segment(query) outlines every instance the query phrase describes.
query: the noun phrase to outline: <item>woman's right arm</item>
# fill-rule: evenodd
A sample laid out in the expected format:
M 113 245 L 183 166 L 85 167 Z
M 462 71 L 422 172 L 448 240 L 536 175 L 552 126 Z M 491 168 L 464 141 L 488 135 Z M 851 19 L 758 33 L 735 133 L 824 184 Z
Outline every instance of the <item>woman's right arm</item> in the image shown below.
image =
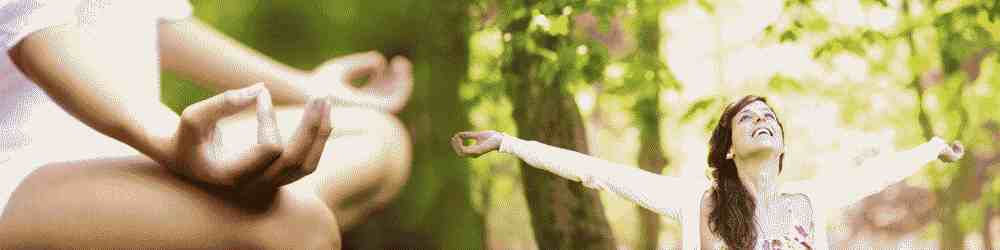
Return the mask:
M 27 36 L 8 52 L 12 61 L 64 110 L 93 129 L 128 145 L 175 172 L 201 182 L 230 187 L 254 187 L 246 190 L 271 190 L 311 172 L 317 162 L 305 162 L 304 159 L 319 159 L 311 155 L 321 153 L 330 129 L 328 116 L 329 104 L 323 99 L 316 99 L 304 114 L 301 126 L 287 145 L 282 145 L 275 123 L 269 93 L 261 86 L 229 91 L 189 106 L 180 117 L 155 100 L 143 100 L 130 97 L 128 89 L 153 89 L 158 80 L 155 74 L 128 68 L 138 60 L 156 60 L 156 57 L 119 59 L 110 46 L 103 46 L 76 24 L 63 24 L 42 29 Z M 218 153 L 221 148 L 215 140 L 215 123 L 221 118 L 252 106 L 255 102 L 258 107 L 258 144 L 251 146 L 249 151 L 232 157 Z
M 453 137 L 453 145 L 459 154 L 477 156 L 493 150 L 515 155 L 531 166 L 546 170 L 567 179 L 580 182 L 585 186 L 593 189 L 611 191 L 644 207 L 659 214 L 680 218 L 681 210 L 685 205 L 696 204 L 697 198 L 707 186 L 707 182 L 702 182 L 692 179 L 660 175 L 622 164 L 615 163 L 573 151 L 547 145 L 534 141 L 529 141 L 493 131 L 484 132 L 462 132 Z M 465 146 L 461 141 L 469 138 L 478 140 L 477 145 Z

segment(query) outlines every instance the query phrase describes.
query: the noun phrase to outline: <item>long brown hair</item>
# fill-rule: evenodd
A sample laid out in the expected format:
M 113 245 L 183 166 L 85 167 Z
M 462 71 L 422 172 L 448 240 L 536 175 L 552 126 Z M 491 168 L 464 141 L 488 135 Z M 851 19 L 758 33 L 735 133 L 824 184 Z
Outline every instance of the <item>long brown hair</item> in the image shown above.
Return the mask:
M 749 192 L 739 178 L 736 165 L 734 159 L 727 159 L 726 155 L 732 146 L 732 120 L 735 115 L 746 106 L 756 101 L 767 103 L 765 98 L 753 95 L 748 95 L 728 105 L 724 110 L 712 134 L 710 141 L 710 151 L 708 157 L 708 165 L 712 170 L 711 174 L 716 183 L 710 194 L 710 198 L 713 202 L 713 207 L 709 215 L 710 230 L 720 236 L 731 249 L 752 249 L 757 237 L 755 212 L 756 204 Z M 783 153 L 779 157 L 779 174 L 783 166 Z M 783 127 L 778 120 L 778 124 L 783 133 Z

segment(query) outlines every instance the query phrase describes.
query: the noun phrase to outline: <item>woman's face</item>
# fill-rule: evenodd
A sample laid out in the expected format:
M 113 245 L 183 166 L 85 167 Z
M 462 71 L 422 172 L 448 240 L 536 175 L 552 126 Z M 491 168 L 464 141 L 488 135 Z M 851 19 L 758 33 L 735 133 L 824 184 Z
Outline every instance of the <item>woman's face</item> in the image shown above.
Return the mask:
M 778 157 L 783 151 L 783 134 L 772 109 L 763 102 L 756 101 L 744 107 L 733 117 L 731 123 L 732 146 L 731 151 L 734 155 L 734 158 L 739 157 L 745 159 L 749 158 L 768 157 L 766 158 Z

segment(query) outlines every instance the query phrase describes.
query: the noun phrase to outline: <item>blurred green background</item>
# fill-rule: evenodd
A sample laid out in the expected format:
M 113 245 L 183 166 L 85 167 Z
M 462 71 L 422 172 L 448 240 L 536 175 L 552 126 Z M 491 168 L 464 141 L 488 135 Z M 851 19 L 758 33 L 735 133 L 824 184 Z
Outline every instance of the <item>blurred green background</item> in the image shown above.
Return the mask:
M 529 0 L 409 1 L 398 0 L 278 1 L 232 0 L 228 1 L 192 1 L 196 17 L 266 55 L 298 68 L 308 70 L 333 57 L 370 50 L 409 57 L 414 63 L 415 91 L 400 118 L 407 124 L 414 142 L 413 175 L 399 197 L 390 205 L 344 235 L 346 249 L 679 249 L 681 233 L 675 219 L 654 215 L 611 193 L 598 193 L 521 164 L 513 157 L 495 153 L 472 160 L 456 158 L 447 141 L 456 131 L 494 129 L 663 174 L 705 178 L 708 135 L 724 104 L 747 93 L 767 96 L 785 125 L 788 149 L 782 180 L 805 179 L 855 166 L 876 152 L 888 152 L 916 146 L 934 136 L 963 141 L 967 156 L 956 164 L 931 163 L 919 174 L 865 200 L 841 214 L 831 226 L 831 247 L 844 248 L 994 249 L 1000 236 L 1000 179 L 994 178 L 1000 157 L 1000 113 L 1000 1 L 887 0 L 829 1 L 797 0 L 736 1 L 570 0 L 536 1 Z M 186 79 L 164 73 L 162 101 L 176 111 L 213 94 Z

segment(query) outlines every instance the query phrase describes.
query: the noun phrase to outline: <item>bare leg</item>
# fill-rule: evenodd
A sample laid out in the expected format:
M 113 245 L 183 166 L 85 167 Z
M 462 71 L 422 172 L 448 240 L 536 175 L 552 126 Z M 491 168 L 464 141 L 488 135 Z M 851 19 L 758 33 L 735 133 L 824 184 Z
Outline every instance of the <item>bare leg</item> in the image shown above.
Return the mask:
M 182 180 L 146 157 L 136 156 L 50 164 L 37 170 L 25 179 L 13 194 L 4 213 L 0 219 L 0 249 L 69 249 L 122 247 L 156 249 L 204 249 L 241 248 L 326 249 L 339 248 L 339 234 L 336 221 L 323 202 L 311 193 L 301 193 L 283 189 L 269 208 L 256 210 L 239 207 L 206 189 Z
M 32 173 L 16 190 L 0 220 L 0 249 L 135 247 L 140 248 L 203 248 L 212 249 L 237 247 L 298 249 L 305 248 L 339 248 L 339 229 L 356 224 L 367 215 L 390 201 L 404 184 L 409 174 L 410 146 L 407 134 L 399 122 L 390 115 L 365 109 L 335 108 L 332 113 L 334 132 L 316 172 L 282 189 L 274 205 L 268 210 L 258 211 L 240 207 L 218 195 L 180 179 L 145 157 L 117 158 L 50 164 Z M 251 115 L 225 122 L 223 128 L 232 137 L 225 140 L 253 140 L 254 122 Z M 295 130 L 302 108 L 286 108 L 278 111 L 281 128 L 286 134 Z
M 405 183 L 409 175 L 411 156 L 409 136 L 402 124 L 393 115 L 368 109 L 358 108 L 335 107 L 331 111 L 333 133 L 326 146 L 318 167 L 314 173 L 290 185 L 291 189 L 315 192 L 334 212 L 341 229 L 345 230 L 355 225 L 372 212 L 380 208 L 393 199 Z M 225 138 L 224 141 L 232 141 L 240 145 L 248 145 L 256 139 L 252 136 L 256 125 L 253 114 L 248 112 L 237 116 L 220 124 L 223 131 L 234 138 Z M 302 107 L 285 107 L 276 109 L 280 130 L 284 135 L 291 134 L 297 126 L 302 112 Z

